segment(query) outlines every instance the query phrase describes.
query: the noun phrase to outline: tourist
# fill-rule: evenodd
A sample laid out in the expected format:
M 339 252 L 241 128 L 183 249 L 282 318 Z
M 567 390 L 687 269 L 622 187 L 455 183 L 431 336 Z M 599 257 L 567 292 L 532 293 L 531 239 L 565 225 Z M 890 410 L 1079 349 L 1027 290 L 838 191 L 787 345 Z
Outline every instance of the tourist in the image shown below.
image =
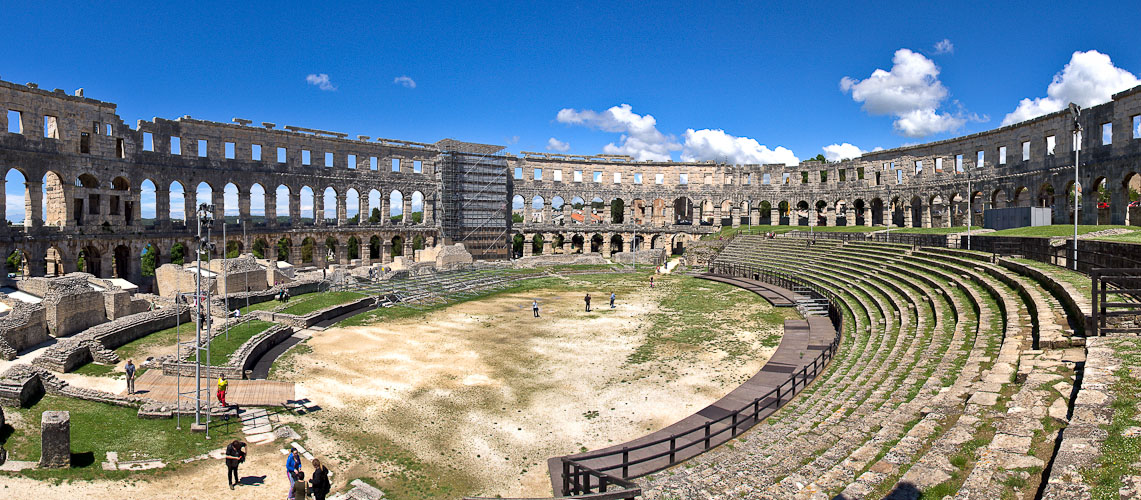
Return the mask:
M 236 485 L 240 484 L 240 480 L 238 470 L 239 465 L 244 462 L 246 456 L 245 443 L 235 439 L 227 447 L 225 451 L 225 463 L 228 469 L 227 478 L 230 489 L 233 490 Z
M 225 374 L 220 374 L 217 384 L 217 397 L 220 405 L 224 407 L 228 406 L 226 400 L 226 394 L 228 386 L 228 381 L 226 378 Z
M 304 496 L 300 499 L 296 499 L 294 495 L 294 487 L 295 483 L 298 478 L 297 475 L 300 474 L 301 462 L 299 454 L 296 448 L 292 448 L 287 458 L 286 466 L 286 470 L 289 481 L 289 488 L 287 491 L 288 496 L 287 498 L 291 500 L 304 500 Z
M 296 477 L 294 482 L 291 486 L 291 499 L 296 500 L 304 500 L 308 495 L 308 489 L 304 479 L 305 475 L 302 470 L 296 470 Z
M 585 308 L 586 312 L 590 312 L 591 311 L 590 306 L 591 297 L 589 293 L 587 293 L 584 298 L 585 304 Z
M 654 283 L 654 278 L 652 275 L 650 278 L 650 288 L 653 289 L 655 284 Z
M 310 490 L 316 500 L 324 500 L 331 488 L 331 484 L 328 477 L 329 472 L 327 468 L 322 465 L 318 459 L 314 458 L 312 462 L 314 469 L 313 475 L 310 481 Z
M 532 306 L 534 317 L 536 318 L 540 317 L 539 312 L 539 306 L 537 300 L 533 300 Z
M 615 302 L 616 296 L 614 292 L 613 291 L 611 292 L 609 302 L 610 300 L 610 308 L 613 309 L 615 308 Z
M 135 391 L 134 385 L 135 381 L 135 377 L 136 367 L 133 362 L 133 360 L 128 360 L 127 364 L 125 365 L 125 369 L 127 377 L 127 384 L 128 394 L 133 394 Z

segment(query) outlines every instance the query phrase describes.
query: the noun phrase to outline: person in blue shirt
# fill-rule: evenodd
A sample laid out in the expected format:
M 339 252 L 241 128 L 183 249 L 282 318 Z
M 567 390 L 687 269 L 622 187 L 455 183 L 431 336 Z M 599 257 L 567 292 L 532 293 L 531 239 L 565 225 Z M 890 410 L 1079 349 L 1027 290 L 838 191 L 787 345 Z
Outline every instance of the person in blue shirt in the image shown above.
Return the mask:
M 288 456 L 286 464 L 286 470 L 289 481 L 288 497 L 287 498 L 291 500 L 305 500 L 303 499 L 294 499 L 294 484 L 297 478 L 296 475 L 301 469 L 301 460 L 298 452 L 294 447 Z

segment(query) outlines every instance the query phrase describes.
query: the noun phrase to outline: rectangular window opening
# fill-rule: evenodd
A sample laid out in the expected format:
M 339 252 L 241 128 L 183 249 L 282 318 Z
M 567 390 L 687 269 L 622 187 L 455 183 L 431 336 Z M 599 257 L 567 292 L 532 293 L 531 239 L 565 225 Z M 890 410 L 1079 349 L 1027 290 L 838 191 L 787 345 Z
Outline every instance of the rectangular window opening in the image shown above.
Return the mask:
M 198 157 L 208 157 L 208 140 L 197 140 L 198 152 Z
M 820 170 L 819 173 L 820 183 L 826 183 L 828 178 L 828 171 L 824 170 Z
M 349 154 L 347 157 L 347 169 L 357 169 L 357 155 L 353 154 Z
M 1026 141 L 1022 143 L 1022 161 L 1030 161 L 1030 141 Z
M 374 171 L 378 169 L 378 161 L 377 157 L 370 157 L 369 162 L 369 168 Z
M 422 173 L 422 161 L 420 160 L 414 160 L 413 163 L 413 173 Z
M 978 151 L 977 154 L 976 168 L 983 168 L 985 160 L 985 152 L 983 151 Z
M 999 164 L 1004 166 L 1007 162 L 1007 146 L 1003 146 L 999 148 Z
M 664 184 L 664 174 L 658 173 L 659 174 L 655 174 L 655 184 L 659 185 Z
M 308 150 L 302 150 L 302 165 L 310 165 L 311 163 L 311 152 Z
M 533 170 L 533 180 L 539 181 L 543 180 L 542 169 L 540 168 L 536 168 L 534 169 Z
M 582 171 L 580 170 L 575 170 L 573 173 L 573 182 L 577 183 L 581 183 L 583 178 Z
M 394 158 L 391 161 L 391 171 L 394 172 L 400 172 L 400 159 Z
M 782 180 L 782 184 L 790 184 L 790 177 L 791 179 L 790 173 L 783 173 Z
M 514 170 L 514 179 L 523 179 L 523 168 L 521 167 L 515 167 Z
M 232 142 L 224 142 L 224 154 L 226 159 L 235 159 L 235 144 Z
M 1132 139 L 1141 139 L 1141 115 L 1136 115 L 1132 117 Z
M 955 156 L 955 171 L 958 173 L 962 173 L 964 170 L 964 157 L 961 153 Z
M 180 137 L 176 136 L 170 136 L 170 154 L 175 155 L 182 155 L 181 150 Z
M 771 174 L 769 173 L 764 173 L 762 177 L 762 184 L 765 185 L 770 185 L 771 183 Z
M 712 174 L 705 174 L 703 177 L 703 184 L 708 185 L 712 185 L 713 183 L 713 178 Z
M 113 131 L 112 126 L 111 124 L 107 124 L 105 125 L 106 131 L 106 135 L 109 136 L 113 135 Z
M 634 183 L 637 184 L 642 184 L 643 182 L 643 174 L 641 173 L 635 173 L 634 176 Z
M 865 177 L 865 171 L 864 167 L 858 167 L 857 170 L 857 179 L 862 181 Z
M 1056 136 L 1052 135 L 1046 137 L 1046 155 L 1054 155 L 1056 146 Z
M 602 172 L 600 171 L 594 171 L 593 174 L 592 181 L 595 183 L 601 183 L 602 181 Z
M 922 160 L 918 160 L 914 161 L 914 173 L 918 175 L 919 173 L 920 175 L 923 171 L 923 164 Z
M 56 116 L 44 115 L 44 138 L 59 139 L 58 121 Z
M 333 153 L 329 152 L 324 152 L 324 166 L 328 168 L 333 167 L 334 163 L 334 157 Z
M 1108 145 L 1112 144 L 1112 125 L 1111 121 L 1106 123 L 1102 124 L 1102 145 Z
M 621 181 L 621 174 L 618 172 L 614 172 L 613 175 L 613 183 L 618 185 Z
M 86 132 L 81 132 L 80 137 L 80 146 L 79 144 L 80 153 L 86 154 L 90 154 L 90 135 Z
M 896 169 L 896 176 L 897 184 L 902 184 L 903 180 L 903 171 L 902 169 L 898 169 L 897 171 Z
M 8 133 L 23 134 L 22 114 L 20 111 L 12 110 L 8 110 L 7 114 L 8 122 Z
M 277 162 L 283 164 L 287 162 L 287 148 L 281 147 L 277 147 L 276 150 Z
M 847 169 L 839 169 L 838 172 L 838 181 L 841 182 L 845 182 L 847 177 Z
M 684 185 L 688 184 L 688 174 L 686 173 L 680 173 L 679 176 L 679 184 Z
M 258 144 L 251 144 L 251 159 L 254 161 L 262 161 L 262 146 Z
M 143 151 L 154 151 L 153 138 L 153 134 L 149 132 L 143 132 Z
M 809 174 L 807 171 L 803 171 L 802 173 L 801 171 L 802 177 L 802 184 L 807 184 L 809 181 Z
M 125 158 L 125 142 L 123 138 L 116 138 L 116 154 L 118 158 Z
M 940 174 L 943 170 L 943 158 L 936 158 L 935 161 L 935 171 Z
M 553 180 L 552 178 L 553 182 L 561 182 L 562 180 L 562 170 L 557 169 L 552 171 Z

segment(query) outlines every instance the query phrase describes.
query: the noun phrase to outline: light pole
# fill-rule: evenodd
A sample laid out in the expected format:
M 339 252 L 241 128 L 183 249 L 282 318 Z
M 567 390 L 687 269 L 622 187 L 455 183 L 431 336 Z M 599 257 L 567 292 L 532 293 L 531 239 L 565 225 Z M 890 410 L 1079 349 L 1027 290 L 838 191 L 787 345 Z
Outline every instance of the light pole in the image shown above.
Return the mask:
M 211 217 L 213 206 L 201 203 L 197 213 L 198 231 L 197 229 L 198 245 L 196 256 L 196 294 L 195 298 L 196 306 L 195 357 L 195 422 L 194 427 L 209 431 L 202 425 L 202 385 L 201 360 L 203 327 L 207 329 L 206 334 L 209 339 L 209 321 L 204 322 L 204 306 L 207 301 L 202 296 L 202 253 L 211 249 L 213 245 L 209 238 L 210 231 L 213 221 Z M 202 233 L 204 225 L 206 229 L 206 238 Z M 209 352 L 207 352 L 207 363 L 209 363 Z M 207 398 L 209 397 L 209 391 L 207 391 Z M 209 404 L 207 399 L 207 410 Z
M 891 194 L 890 184 L 887 188 L 887 201 L 889 209 L 889 216 L 886 222 L 886 239 L 889 244 L 890 242 L 890 229 L 894 221 L 894 209 L 893 202 Z
M 971 174 L 969 168 L 966 173 L 968 182 L 967 184 L 968 190 L 967 194 L 968 198 L 968 204 L 967 225 L 968 229 L 967 234 L 967 249 L 971 250 L 971 234 L 973 218 L 973 192 L 971 188 Z
M 1081 109 L 1077 104 L 1070 102 L 1069 107 L 1073 122 L 1074 173 L 1075 171 L 1074 192 L 1074 226 L 1073 249 L 1073 268 L 1076 272 L 1078 268 L 1078 232 L 1079 210 L 1080 181 L 1079 172 L 1079 160 L 1080 144 L 1082 127 L 1079 120 Z

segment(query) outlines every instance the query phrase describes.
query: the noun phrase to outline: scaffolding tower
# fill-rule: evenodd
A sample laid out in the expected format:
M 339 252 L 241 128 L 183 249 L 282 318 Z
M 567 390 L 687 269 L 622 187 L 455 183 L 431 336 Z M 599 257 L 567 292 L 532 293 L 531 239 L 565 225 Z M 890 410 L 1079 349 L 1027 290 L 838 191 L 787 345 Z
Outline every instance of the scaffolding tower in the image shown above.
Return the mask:
M 447 243 L 462 243 L 474 259 L 506 259 L 510 257 L 510 243 L 508 237 L 511 227 L 510 212 L 508 205 L 510 198 L 509 172 L 505 156 L 499 155 L 499 151 L 489 154 L 486 150 L 477 152 L 452 150 L 441 153 L 440 180 L 442 184 L 442 232 Z

